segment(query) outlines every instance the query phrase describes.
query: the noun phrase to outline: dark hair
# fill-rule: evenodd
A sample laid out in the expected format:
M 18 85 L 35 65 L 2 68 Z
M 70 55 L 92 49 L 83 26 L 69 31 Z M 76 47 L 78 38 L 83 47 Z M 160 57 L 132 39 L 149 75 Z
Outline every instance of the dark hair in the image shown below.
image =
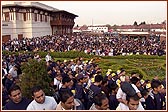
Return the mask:
M 136 85 L 137 82 L 141 80 L 140 79 L 136 77 L 133 77 L 129 80 L 133 83 L 132 84 Z
M 102 83 L 103 86 L 106 82 L 107 84 L 108 79 L 107 78 L 103 78 Z
M 94 97 L 94 101 L 95 105 L 101 106 L 102 104 L 102 100 L 106 99 L 107 98 L 105 94 L 104 93 L 100 93 L 98 94 Z
M 136 94 L 132 96 L 127 95 L 126 98 L 126 99 L 129 103 L 130 99 L 132 99 L 136 101 L 140 100 L 140 97 Z
M 11 94 L 11 92 L 18 90 L 22 91 L 21 90 L 21 88 L 17 85 L 12 85 L 9 90 L 8 93 L 10 96 Z
M 95 82 L 99 82 L 103 80 L 103 76 L 101 75 L 96 75 L 95 78 Z
M 139 78 L 142 79 L 143 77 L 143 75 L 141 74 L 139 74 Z
M 65 76 L 64 78 L 63 76 L 62 83 L 63 84 L 65 84 L 67 81 L 67 83 L 71 81 L 71 78 L 69 76 Z
M 152 80 L 151 85 L 152 89 L 159 87 L 161 84 L 162 83 L 158 80 Z
M 69 90 L 65 90 L 67 91 L 63 91 L 59 92 L 60 100 L 62 103 L 65 103 L 69 97 L 70 98 L 72 95 L 73 97 L 73 93 Z
M 119 86 L 115 83 L 111 83 L 113 84 L 109 84 L 108 87 L 110 90 L 116 90 L 118 87 Z
M 34 96 L 34 93 L 39 91 L 42 90 L 41 86 L 34 86 L 34 88 L 33 86 L 31 90 L 32 96 Z
M 142 97 L 146 96 L 148 94 L 148 90 L 145 89 L 141 91 L 141 93 Z

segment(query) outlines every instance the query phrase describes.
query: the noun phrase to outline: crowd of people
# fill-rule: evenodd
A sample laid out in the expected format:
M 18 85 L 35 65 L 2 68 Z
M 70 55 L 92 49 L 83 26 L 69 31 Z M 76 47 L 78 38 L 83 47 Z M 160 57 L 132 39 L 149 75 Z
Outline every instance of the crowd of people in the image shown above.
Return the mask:
M 23 75 L 21 70 L 22 62 L 26 63 L 29 58 L 36 60 L 42 61 L 38 55 L 25 54 L 20 52 L 18 56 L 14 55 L 7 55 L 3 54 L 2 70 L 2 83 L 3 87 L 2 94 L 2 102 L 4 110 L 166 110 L 166 79 L 160 81 L 157 76 L 152 79 L 154 80 L 144 80 L 142 75 L 134 72 L 128 74 L 125 69 L 122 68 L 116 71 L 114 71 L 109 68 L 106 74 L 102 74 L 101 68 L 94 61 L 94 59 L 89 60 L 85 60 L 81 57 L 75 60 L 64 60 L 63 62 L 59 60 L 54 61 L 49 52 L 45 57 L 47 74 L 52 80 L 52 83 L 48 82 L 54 91 L 52 96 L 46 96 L 43 90 L 43 88 L 38 85 L 34 85 L 32 89 L 32 99 L 28 99 L 22 96 L 22 92 L 20 87 L 16 84 L 19 80 L 19 75 Z
M 71 35 L 73 36 L 65 35 L 50 35 L 42 37 L 28 38 L 24 38 L 20 40 L 17 39 L 11 40 L 5 43 L 2 43 L 2 50 L 13 51 L 22 51 L 20 50 L 29 51 L 43 51 L 60 52 L 64 52 L 72 50 L 78 51 L 82 51 L 86 53 L 91 54 L 102 56 L 107 56 L 126 55 L 130 55 L 134 54 L 139 55 L 139 54 L 152 55 L 157 55 L 161 56 L 166 54 L 166 42 L 164 41 L 161 42 L 154 38 L 155 37 L 145 39 L 139 38 L 138 39 L 132 38 L 127 38 L 116 36 L 117 37 L 112 36 L 108 37 L 102 36 L 86 35 L 80 34 L 78 35 Z

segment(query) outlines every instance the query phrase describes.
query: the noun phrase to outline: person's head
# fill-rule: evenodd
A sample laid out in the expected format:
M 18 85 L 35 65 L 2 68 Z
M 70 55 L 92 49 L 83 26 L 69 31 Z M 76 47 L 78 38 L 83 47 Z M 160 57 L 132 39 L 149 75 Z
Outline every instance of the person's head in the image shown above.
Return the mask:
M 72 92 L 68 90 L 66 91 L 64 91 L 60 92 L 60 97 L 61 105 L 65 110 L 69 110 L 73 109 L 75 105 L 74 101 L 74 97 Z
M 32 96 L 37 103 L 43 104 L 45 100 L 45 94 L 40 86 L 34 86 L 31 91 L 32 92 Z
M 132 83 L 138 87 L 140 87 L 141 86 L 140 79 L 136 77 L 133 77 L 130 79 L 131 83 Z
M 141 91 L 141 94 L 144 99 L 147 99 L 149 91 L 148 93 L 148 90 L 144 89 L 145 90 Z
M 15 103 L 19 103 L 22 99 L 22 96 L 21 89 L 18 85 L 15 85 L 11 86 L 11 87 L 8 92 L 9 94 L 10 99 Z
M 108 86 L 111 91 L 109 91 L 113 93 L 111 94 L 117 94 L 117 93 L 119 86 L 115 83 L 113 83 Z
M 132 72 L 131 75 L 131 77 L 137 77 L 137 73 L 136 72 Z
M 153 91 L 158 92 L 162 90 L 162 86 L 160 85 L 162 85 L 160 81 L 158 80 L 152 80 L 151 85 L 151 89 L 152 87 Z
M 130 78 L 127 74 L 125 77 L 125 80 L 126 82 L 130 82 Z
M 55 76 L 58 81 L 61 81 L 62 80 L 62 76 L 61 73 L 57 73 L 56 76 Z
M 108 79 L 107 78 L 103 78 L 102 83 L 102 84 L 104 87 L 108 85 Z
M 107 110 L 109 107 L 109 101 L 105 94 L 104 93 L 101 93 L 97 94 L 94 98 L 95 107 L 99 110 Z
M 68 76 L 64 76 L 62 80 L 62 82 L 63 86 L 67 87 L 71 87 L 70 86 L 72 82 L 71 81 L 72 79 Z
M 95 77 L 95 81 L 97 84 L 98 82 L 100 86 L 101 85 L 103 78 L 103 76 L 101 75 L 96 75 Z
M 127 94 L 126 99 L 128 101 L 127 104 L 129 108 L 129 110 L 137 110 L 137 109 L 139 105 L 140 99 L 138 95 L 136 94 L 132 96 L 128 96 Z

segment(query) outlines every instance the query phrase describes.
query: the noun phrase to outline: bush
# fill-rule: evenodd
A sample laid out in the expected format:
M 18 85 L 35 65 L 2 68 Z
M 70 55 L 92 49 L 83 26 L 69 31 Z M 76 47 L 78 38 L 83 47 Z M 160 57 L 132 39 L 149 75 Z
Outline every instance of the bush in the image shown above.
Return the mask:
M 40 85 L 43 89 L 46 95 L 50 95 L 53 93 L 50 90 L 50 84 L 51 80 L 48 75 L 47 73 L 47 69 L 46 64 L 44 61 L 41 61 L 39 62 L 33 59 L 30 60 L 26 63 L 23 64 L 21 68 L 23 72 L 24 73 L 20 76 L 21 82 L 20 80 L 19 84 L 23 92 L 23 95 L 27 97 L 28 98 L 32 98 L 31 92 L 31 88 L 36 85 Z

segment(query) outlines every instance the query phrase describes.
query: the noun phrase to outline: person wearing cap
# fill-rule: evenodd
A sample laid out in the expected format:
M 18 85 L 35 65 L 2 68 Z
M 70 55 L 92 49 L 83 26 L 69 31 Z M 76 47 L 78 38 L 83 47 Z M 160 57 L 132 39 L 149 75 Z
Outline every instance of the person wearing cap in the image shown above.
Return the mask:
M 77 82 L 75 86 L 75 98 L 79 99 L 83 104 L 86 102 L 85 99 L 85 94 L 84 90 L 83 85 L 85 81 L 85 79 L 83 78 L 88 77 L 81 73 L 79 74 L 78 74 L 76 78 L 77 80 Z
M 134 96 L 128 96 L 127 94 L 126 98 L 127 102 L 126 104 L 120 102 L 117 108 L 115 109 L 118 110 L 144 110 L 144 109 L 140 101 L 140 99 L 138 95 L 136 94 L 132 95 Z

